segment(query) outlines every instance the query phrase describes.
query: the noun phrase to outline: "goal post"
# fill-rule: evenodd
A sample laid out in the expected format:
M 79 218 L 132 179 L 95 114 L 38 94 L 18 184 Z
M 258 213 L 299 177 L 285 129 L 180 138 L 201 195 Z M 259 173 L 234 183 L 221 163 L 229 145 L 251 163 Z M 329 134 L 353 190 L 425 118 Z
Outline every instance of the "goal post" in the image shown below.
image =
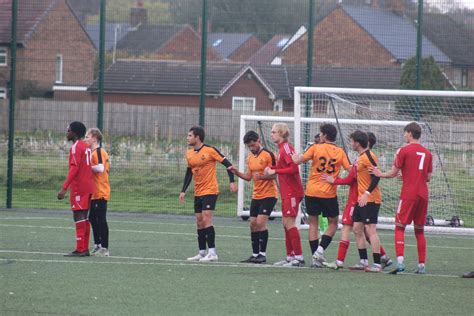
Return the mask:
M 271 125 L 278 122 L 285 122 L 290 126 L 291 140 L 298 154 L 306 148 L 309 137 L 306 133 L 318 133 L 320 123 L 338 123 L 338 144 L 342 147 L 341 139 L 345 139 L 347 147 L 349 134 L 357 129 L 374 132 L 377 137 L 377 144 L 373 150 L 379 158 L 381 169 L 386 170 L 390 168 L 396 150 L 403 145 L 403 127 L 418 117 L 418 123 L 423 127 L 421 142 L 433 152 L 434 173 L 430 184 L 429 225 L 474 226 L 473 206 L 469 197 L 474 188 L 474 182 L 469 175 L 474 175 L 474 143 L 470 136 L 474 131 L 474 92 L 393 90 L 329 88 L 298 87 L 294 89 L 294 116 L 266 116 L 242 115 L 240 120 L 239 153 L 239 170 L 245 170 L 247 153 L 242 138 L 249 129 L 260 130 L 264 138 L 269 139 Z M 401 185 L 400 181 L 392 179 L 383 179 L 381 183 L 383 198 L 380 220 L 392 228 Z M 251 184 L 239 179 L 239 186 L 237 216 L 248 216 L 249 212 L 246 206 L 250 204 Z M 347 197 L 347 188 L 339 187 L 338 194 L 340 205 L 344 205 Z M 310 106 L 310 117 L 302 117 L 304 106 Z M 276 152 L 278 148 L 268 141 L 269 149 Z M 278 206 L 272 216 L 282 216 Z M 357 156 L 346 148 L 352 160 Z M 303 171 L 303 184 L 306 184 L 306 176 Z M 466 174 L 465 178 L 459 179 L 459 174 Z

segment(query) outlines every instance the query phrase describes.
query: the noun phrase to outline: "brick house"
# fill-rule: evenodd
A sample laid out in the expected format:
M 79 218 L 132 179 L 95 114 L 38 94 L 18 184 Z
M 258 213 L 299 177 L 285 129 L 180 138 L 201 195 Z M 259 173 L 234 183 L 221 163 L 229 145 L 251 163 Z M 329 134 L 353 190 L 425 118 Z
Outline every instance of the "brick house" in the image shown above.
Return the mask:
M 290 38 L 290 35 L 284 34 L 275 35 L 257 51 L 250 57 L 249 62 L 251 64 L 259 65 L 270 64 L 275 58 L 278 54 L 288 42 Z
M 219 54 L 222 59 L 237 62 L 248 62 L 250 58 L 263 46 L 262 42 L 252 33 L 208 33 L 208 45 L 214 49 Z
M 149 59 L 158 59 L 190 61 L 199 61 L 201 57 L 201 36 L 189 25 L 156 25 L 148 23 L 147 10 L 141 6 L 131 8 L 130 15 L 130 27 L 125 35 L 116 44 L 117 53 L 122 56 L 145 57 Z M 207 59 L 210 61 L 217 61 L 222 59 L 217 52 L 210 47 L 207 48 Z
M 293 91 L 295 86 L 304 86 L 306 79 L 306 67 L 299 65 L 248 65 L 233 63 L 209 63 L 207 67 L 206 84 L 206 107 L 253 111 L 293 111 Z M 200 65 L 196 63 L 169 61 L 137 60 L 119 60 L 105 72 L 105 89 L 104 94 L 105 102 L 144 105 L 188 107 L 198 107 L 200 95 Z M 315 67 L 313 71 L 314 82 L 317 87 L 337 87 L 393 89 L 398 87 L 400 79 L 400 69 L 393 68 L 379 69 Z M 78 93 L 73 91 L 55 91 L 55 99 L 73 101 L 97 101 L 98 84 L 96 80 L 89 88 L 87 92 Z
M 315 65 L 338 67 L 387 68 L 400 68 L 403 62 L 416 55 L 416 28 L 409 19 L 390 10 L 376 8 L 369 6 L 340 5 L 317 24 L 314 30 L 314 48 L 313 61 Z M 305 64 L 307 57 L 307 33 L 281 52 L 280 56 L 282 64 Z M 433 56 L 438 64 L 448 64 L 452 61 L 427 38 L 423 36 L 423 57 Z
M 93 44 L 65 0 L 24 0 L 19 2 L 18 10 L 17 57 L 17 93 L 20 98 L 26 98 L 30 96 L 49 96 L 54 85 L 65 85 L 82 86 L 90 84 L 93 79 L 95 55 Z M 11 27 L 11 0 L 0 2 L 0 98 L 6 95 L 5 91 L 10 77 L 10 49 Z

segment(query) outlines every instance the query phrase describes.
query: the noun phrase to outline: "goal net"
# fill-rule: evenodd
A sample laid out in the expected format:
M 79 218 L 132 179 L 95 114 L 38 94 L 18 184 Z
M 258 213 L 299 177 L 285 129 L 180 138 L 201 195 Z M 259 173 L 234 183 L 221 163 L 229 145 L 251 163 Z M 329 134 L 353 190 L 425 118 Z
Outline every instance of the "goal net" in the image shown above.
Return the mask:
M 473 141 L 470 136 L 474 131 L 473 121 L 474 115 L 474 92 L 383 90 L 327 88 L 297 87 L 295 91 L 294 115 L 290 117 L 250 116 L 241 116 L 240 143 L 244 134 L 249 130 L 255 130 L 261 135 L 265 147 L 277 153 L 277 148 L 270 140 L 270 129 L 275 122 L 286 122 L 290 127 L 292 139 L 290 140 L 295 146 L 296 151 L 301 153 L 312 142 L 315 135 L 319 133 L 319 126 L 323 123 L 332 123 L 338 126 L 338 145 L 345 148 L 352 162 L 357 154 L 350 149 L 348 135 L 358 129 L 374 133 L 378 141 L 373 150 L 379 158 L 381 170 L 386 170 L 391 167 L 396 150 L 404 144 L 403 135 L 403 127 L 413 121 L 418 121 L 423 128 L 421 142 L 433 153 L 433 176 L 429 186 L 430 196 L 427 224 L 431 225 L 474 226 L 473 202 L 472 193 L 474 182 L 471 178 L 474 173 L 473 165 L 474 161 Z M 380 215 L 382 222 L 393 223 L 402 181 L 394 179 L 385 179 L 380 182 L 383 199 Z M 244 216 L 251 199 L 252 184 L 239 181 L 238 216 Z M 347 199 L 347 187 L 338 187 L 338 194 L 341 210 Z M 245 169 L 246 147 L 241 143 L 239 155 L 239 169 Z M 301 174 L 305 185 L 310 166 L 310 162 L 301 166 Z M 274 216 L 280 216 L 278 204 Z M 301 211 L 304 215 L 305 206 L 303 202 Z

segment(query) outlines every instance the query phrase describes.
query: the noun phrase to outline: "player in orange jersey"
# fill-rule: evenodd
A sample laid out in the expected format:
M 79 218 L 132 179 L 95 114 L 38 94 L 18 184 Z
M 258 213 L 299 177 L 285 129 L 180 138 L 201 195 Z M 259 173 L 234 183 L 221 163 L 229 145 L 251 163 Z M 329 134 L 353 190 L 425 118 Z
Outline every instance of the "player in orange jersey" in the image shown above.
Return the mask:
M 94 174 L 94 178 L 96 189 L 92 197 L 89 215 L 89 220 L 93 229 L 94 247 L 90 255 L 105 256 L 109 256 L 109 231 L 106 217 L 107 207 L 107 202 L 109 201 L 110 197 L 109 171 L 110 167 L 108 154 L 101 146 L 103 136 L 101 132 L 98 128 L 91 128 L 87 131 L 85 140 L 92 150 L 92 170 Z
M 247 160 L 247 171 L 244 173 L 239 171 L 233 166 L 228 169 L 238 176 L 247 181 L 254 180 L 252 199 L 250 209 L 250 224 L 252 251 L 252 255 L 247 259 L 241 262 L 248 263 L 258 263 L 256 264 L 266 263 L 266 251 L 268 239 L 268 230 L 267 226 L 268 218 L 272 212 L 277 201 L 278 192 L 275 179 L 262 180 L 258 177 L 263 175 L 266 167 L 273 167 L 277 164 L 274 154 L 263 147 L 260 141 L 259 135 L 254 131 L 249 131 L 244 136 L 243 141 L 250 151 Z
M 222 163 L 227 169 L 233 165 L 214 147 L 204 144 L 205 132 L 203 128 L 198 126 L 193 126 L 189 131 L 187 135 L 188 146 L 193 147 L 186 152 L 186 158 L 188 166 L 183 185 L 179 198 L 180 202 L 184 203 L 185 197 L 185 193 L 193 178 L 195 187 L 194 194 L 194 208 L 196 219 L 198 239 L 199 253 L 195 256 L 187 258 L 188 261 L 211 262 L 217 261 L 218 258 L 215 247 L 215 232 L 213 224 L 213 216 L 219 191 L 216 170 L 216 162 Z M 237 188 L 234 182 L 234 174 L 228 170 L 231 192 L 237 192 Z M 206 243 L 208 248 L 208 252 L 206 255 Z

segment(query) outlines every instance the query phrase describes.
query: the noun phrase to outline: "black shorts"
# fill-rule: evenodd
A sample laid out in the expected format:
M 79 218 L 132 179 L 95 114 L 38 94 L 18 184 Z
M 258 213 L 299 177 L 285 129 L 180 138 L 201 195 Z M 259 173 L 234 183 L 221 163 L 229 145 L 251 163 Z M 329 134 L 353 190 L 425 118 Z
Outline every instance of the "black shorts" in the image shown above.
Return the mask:
M 277 198 L 271 197 L 267 198 L 259 199 L 252 199 L 250 207 L 250 217 L 256 217 L 259 215 L 263 215 L 270 216 L 270 215 L 274 209 L 274 207 L 277 201 Z
M 307 214 L 311 216 L 318 216 L 322 214 L 324 218 L 325 217 L 339 217 L 339 210 L 338 201 L 337 197 L 331 198 L 321 198 L 317 197 L 305 196 L 305 200 L 306 210 Z
M 361 207 L 358 205 L 355 206 L 352 216 L 353 222 L 362 222 L 365 224 L 377 224 L 378 220 L 378 216 L 380 207 L 380 204 L 379 204 L 371 202 L 366 205 L 367 206 Z
M 202 213 L 202 211 L 213 210 L 215 210 L 216 203 L 218 195 L 205 195 L 203 196 L 195 196 L 194 201 L 194 209 L 195 213 Z
M 107 210 L 107 200 L 103 199 L 92 199 L 90 205 L 90 213 L 101 212 L 106 212 Z

